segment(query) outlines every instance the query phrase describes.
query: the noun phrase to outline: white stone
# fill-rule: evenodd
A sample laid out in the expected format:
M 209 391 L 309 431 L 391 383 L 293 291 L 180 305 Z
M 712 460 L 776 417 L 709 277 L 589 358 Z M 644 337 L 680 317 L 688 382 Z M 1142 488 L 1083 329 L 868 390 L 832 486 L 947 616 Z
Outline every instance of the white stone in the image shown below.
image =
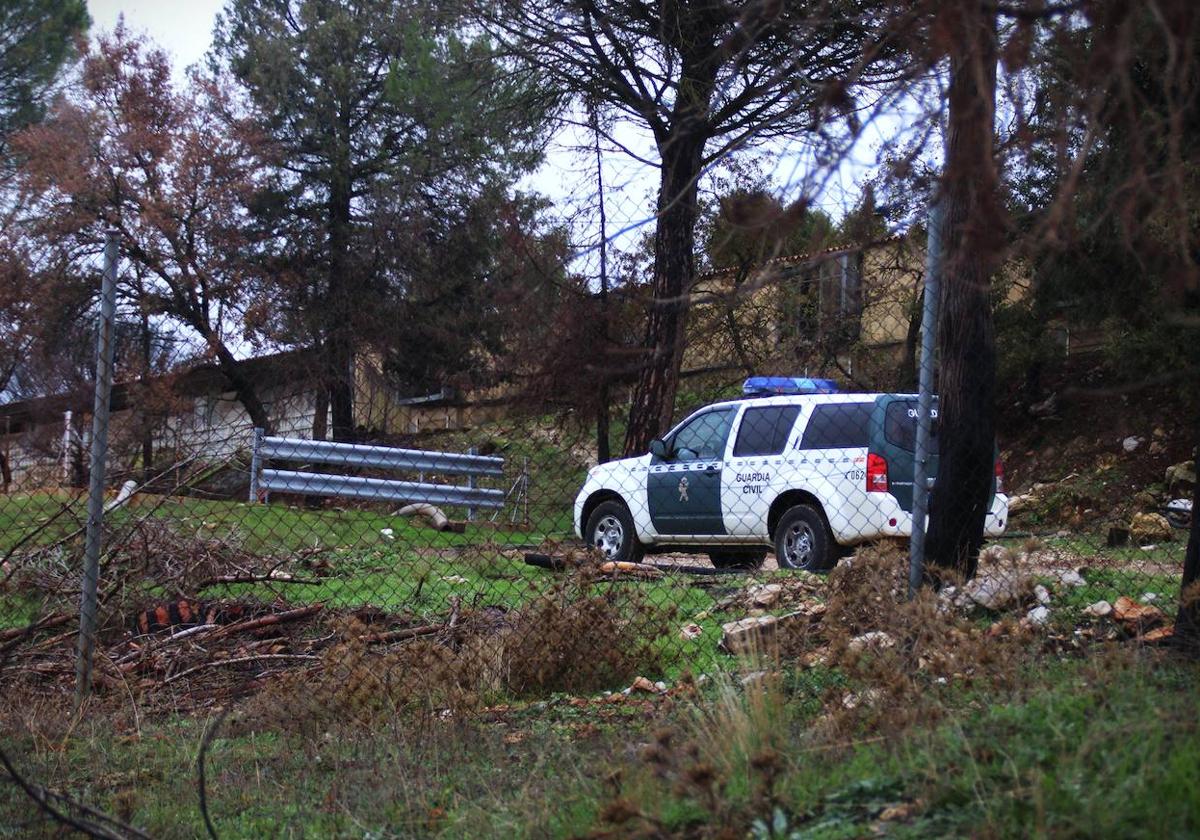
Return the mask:
M 1136 450 L 1144 440 L 1143 438 L 1134 436 L 1129 436 L 1122 441 L 1122 445 L 1125 452 L 1132 452 Z
M 1072 570 L 1062 570 L 1057 573 L 1058 582 L 1066 586 L 1076 587 L 1085 585 L 1086 581 L 1078 571 Z
M 1026 617 L 1031 624 L 1039 626 L 1046 624 L 1050 617 L 1050 610 L 1044 606 L 1039 606 L 1030 610 Z
M 1051 598 L 1049 591 L 1044 585 L 1039 584 L 1034 587 L 1034 595 L 1039 605 L 1045 606 L 1049 605 Z
M 881 650 L 893 648 L 896 644 L 896 640 L 886 632 L 878 631 L 872 631 L 852 638 L 848 644 L 848 650 L 855 652 L 861 652 L 867 649 Z
M 1140 600 L 1144 604 L 1148 604 L 1158 600 L 1160 596 L 1157 592 L 1148 591 L 1143 594 Z
M 1017 603 L 1025 590 L 1026 581 L 1014 575 L 999 574 L 977 577 L 963 586 L 963 594 L 981 607 L 991 610 L 1002 610 Z
M 782 585 L 778 584 L 766 584 L 761 586 L 753 587 L 750 591 L 752 604 L 759 607 L 768 608 L 776 605 L 781 599 L 784 589 Z
M 1083 611 L 1085 615 L 1097 618 L 1101 618 L 1109 616 L 1114 611 L 1112 606 L 1107 600 L 1100 600 L 1090 605 Z

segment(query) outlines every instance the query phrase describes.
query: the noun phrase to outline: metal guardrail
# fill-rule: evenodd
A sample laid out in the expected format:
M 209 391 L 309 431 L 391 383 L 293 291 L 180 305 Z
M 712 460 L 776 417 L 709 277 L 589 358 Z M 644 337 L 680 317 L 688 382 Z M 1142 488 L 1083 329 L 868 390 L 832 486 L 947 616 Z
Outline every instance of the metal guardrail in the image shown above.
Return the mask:
M 502 508 L 505 501 L 504 490 L 474 487 L 476 477 L 503 477 L 504 459 L 500 457 L 406 449 L 265 436 L 263 430 L 255 428 L 252 448 L 250 502 L 258 502 L 265 491 L 395 502 L 452 505 L 474 508 Z M 270 468 L 263 467 L 264 461 L 288 461 L 351 467 L 468 476 L 468 485 L 462 486 Z

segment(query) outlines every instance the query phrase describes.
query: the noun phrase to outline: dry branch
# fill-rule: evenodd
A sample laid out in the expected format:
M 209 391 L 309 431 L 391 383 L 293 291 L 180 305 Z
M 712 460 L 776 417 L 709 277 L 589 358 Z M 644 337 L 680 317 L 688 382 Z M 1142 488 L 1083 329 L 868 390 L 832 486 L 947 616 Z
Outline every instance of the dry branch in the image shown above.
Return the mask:
M 170 676 L 163 681 L 163 686 L 191 674 L 208 668 L 238 664 L 262 660 L 299 660 L 316 661 L 321 657 L 309 654 L 255 654 L 253 655 L 208 661 Z
M 324 608 L 324 603 L 319 603 L 279 613 L 272 614 L 226 626 L 214 632 L 208 639 L 213 640 L 237 633 L 244 632 L 282 623 L 298 620 L 316 614 Z
M 360 637 L 361 641 L 370 644 L 386 644 L 429 635 L 433 635 L 446 628 L 446 625 L 439 624 L 435 625 L 425 625 L 387 632 L 367 634 Z
M 0 632 L 0 642 L 5 642 L 23 637 L 41 630 L 60 626 L 76 618 L 76 614 L 66 613 L 58 613 L 47 617 L 25 627 L 7 629 Z

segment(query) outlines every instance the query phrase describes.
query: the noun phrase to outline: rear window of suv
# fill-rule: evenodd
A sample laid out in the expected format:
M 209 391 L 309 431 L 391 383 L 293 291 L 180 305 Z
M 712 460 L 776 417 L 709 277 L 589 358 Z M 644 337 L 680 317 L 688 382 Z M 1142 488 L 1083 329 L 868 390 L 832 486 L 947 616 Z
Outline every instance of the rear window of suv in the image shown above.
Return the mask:
M 740 425 L 733 453 L 734 457 L 777 455 L 782 453 L 799 413 L 799 406 L 768 406 L 764 407 L 746 409 Z
M 888 442 L 908 451 L 915 451 L 918 404 L 916 400 L 904 400 L 890 403 L 886 411 L 884 425 L 885 436 Z M 931 427 L 931 444 L 937 440 L 938 426 L 937 409 L 934 405 Z M 938 451 L 933 446 L 933 451 Z
M 805 430 L 800 446 L 803 450 L 868 447 L 872 403 L 836 403 L 816 406 Z

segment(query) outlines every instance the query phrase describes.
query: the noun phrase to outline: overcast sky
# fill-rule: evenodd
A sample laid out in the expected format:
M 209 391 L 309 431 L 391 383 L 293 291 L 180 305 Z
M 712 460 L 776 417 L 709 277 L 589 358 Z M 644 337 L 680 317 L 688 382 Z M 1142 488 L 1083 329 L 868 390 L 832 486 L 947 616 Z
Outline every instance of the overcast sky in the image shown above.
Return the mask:
M 176 73 L 201 60 L 210 46 L 214 20 L 225 0 L 87 0 L 93 23 L 93 34 L 111 31 L 123 13 L 128 29 L 146 34 L 172 56 Z M 766 167 L 772 181 L 786 192 L 785 199 L 797 199 L 802 192 L 818 192 L 817 205 L 839 218 L 857 194 L 856 183 L 874 163 L 870 141 L 860 143 L 853 162 L 844 163 L 834 174 L 833 183 L 807 184 L 806 156 L 782 143 L 774 145 Z M 542 170 L 526 182 L 525 187 L 545 194 L 566 214 L 570 205 L 587 204 L 595 189 L 594 158 L 582 157 L 566 148 L 582 139 L 575 132 L 563 132 L 558 135 Z M 645 222 L 652 203 L 650 199 L 657 182 L 657 172 L 618 153 L 605 154 L 605 174 L 610 237 L 616 231 Z M 651 159 L 655 156 L 652 143 L 629 134 L 624 138 Z M 622 236 L 620 244 L 629 244 L 630 236 Z M 585 234 L 579 237 L 580 244 L 592 238 Z
M 223 5 L 224 0 L 88 0 L 88 6 L 93 22 L 93 32 L 111 31 L 115 26 L 120 15 L 124 13 L 127 26 L 133 30 L 143 32 L 172 56 L 178 71 L 202 58 L 210 45 L 214 18 Z

